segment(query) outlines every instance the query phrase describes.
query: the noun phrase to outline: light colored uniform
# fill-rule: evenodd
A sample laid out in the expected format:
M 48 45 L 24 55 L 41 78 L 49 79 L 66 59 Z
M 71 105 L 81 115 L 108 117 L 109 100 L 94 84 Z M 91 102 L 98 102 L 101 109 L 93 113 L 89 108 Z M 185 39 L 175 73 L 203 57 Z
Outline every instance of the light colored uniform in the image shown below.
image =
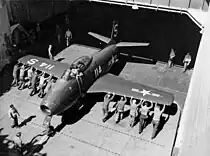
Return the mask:
M 189 65 L 191 61 L 191 56 L 190 55 L 186 55 L 184 59 L 184 64 L 186 61 L 188 66 Z
M 18 76 L 20 76 L 20 80 L 24 80 L 25 68 L 21 67 L 20 71 L 20 75 Z
M 67 30 L 65 35 L 66 39 L 68 37 L 71 39 L 72 38 L 72 34 L 70 30 Z
M 152 139 L 156 136 L 160 122 L 161 114 L 162 116 L 163 111 L 158 109 L 159 108 L 154 108 L 154 113 L 152 122 L 153 126 Z
M 32 76 L 33 71 L 32 68 L 30 68 L 27 73 L 28 73 L 28 77 L 31 78 Z
M 43 76 L 40 77 L 40 81 L 39 85 L 42 86 L 43 86 L 45 81 L 47 78 L 43 78 L 45 77 Z
M 21 150 L 22 146 L 22 141 L 20 137 L 15 136 L 13 139 L 14 145 L 15 143 L 15 148 L 20 148 Z
M 160 116 L 161 118 L 162 112 L 160 110 L 154 109 L 154 113 L 153 120 L 159 122 L 160 120 Z

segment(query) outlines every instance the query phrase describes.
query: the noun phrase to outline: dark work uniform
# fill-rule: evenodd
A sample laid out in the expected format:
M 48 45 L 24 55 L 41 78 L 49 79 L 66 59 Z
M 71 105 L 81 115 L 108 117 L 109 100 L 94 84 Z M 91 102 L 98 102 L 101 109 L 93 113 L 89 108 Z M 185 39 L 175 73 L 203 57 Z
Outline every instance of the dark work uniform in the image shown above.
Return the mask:
M 59 44 L 61 43 L 61 41 L 62 29 L 60 27 L 56 27 L 56 37 Z
M 31 82 L 32 92 L 30 92 L 35 94 L 37 92 L 36 83 L 38 78 L 38 74 L 36 73 L 35 72 L 32 76 Z
M 116 120 L 115 118 L 116 123 L 120 121 L 120 119 L 121 121 L 123 117 L 124 107 L 127 101 L 127 100 L 122 101 L 121 99 L 119 102 L 118 100 L 116 111 L 117 109 Z

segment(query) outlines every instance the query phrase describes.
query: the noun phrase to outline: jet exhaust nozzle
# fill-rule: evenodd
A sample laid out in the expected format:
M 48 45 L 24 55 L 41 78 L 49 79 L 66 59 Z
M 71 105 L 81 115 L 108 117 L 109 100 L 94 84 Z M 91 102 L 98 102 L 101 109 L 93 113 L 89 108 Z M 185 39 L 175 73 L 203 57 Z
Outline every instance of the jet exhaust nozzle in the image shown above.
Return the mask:
M 51 115 L 51 112 L 48 106 L 44 105 L 41 105 L 40 108 L 43 113 L 47 115 Z

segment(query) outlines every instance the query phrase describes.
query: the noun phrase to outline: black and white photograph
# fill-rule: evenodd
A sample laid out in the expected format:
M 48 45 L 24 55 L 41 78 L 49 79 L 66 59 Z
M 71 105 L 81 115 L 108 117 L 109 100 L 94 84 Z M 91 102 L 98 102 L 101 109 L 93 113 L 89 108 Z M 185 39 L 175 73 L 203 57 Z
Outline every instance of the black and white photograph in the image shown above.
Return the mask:
M 210 77 L 209 70 L 210 64 L 210 46 L 209 41 L 210 37 L 210 15 L 208 11 L 210 0 L 0 0 L 0 156 L 209 156 L 210 150 L 209 146 L 210 142 Z

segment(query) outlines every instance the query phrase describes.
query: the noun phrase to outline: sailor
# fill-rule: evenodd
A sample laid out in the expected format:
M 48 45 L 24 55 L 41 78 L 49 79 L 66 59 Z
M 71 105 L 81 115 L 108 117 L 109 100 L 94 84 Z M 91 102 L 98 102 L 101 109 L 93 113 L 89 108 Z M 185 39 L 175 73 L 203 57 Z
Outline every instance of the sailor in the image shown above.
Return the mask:
M 38 89 L 39 87 L 39 92 L 38 96 L 41 97 L 43 96 L 44 92 L 44 87 L 46 84 L 46 80 L 50 78 L 51 74 L 50 76 L 45 78 L 45 75 L 47 75 L 43 72 L 40 77 L 39 85 Z
M 62 31 L 60 27 L 58 26 L 60 25 L 56 25 L 56 37 L 59 44 L 61 43 L 61 39 Z
M 153 106 L 153 104 L 151 102 L 147 101 L 142 101 L 141 106 L 140 110 L 139 108 L 140 113 L 139 128 L 139 134 L 142 132 L 146 125 L 148 118 L 148 114 L 150 110 Z
M 176 55 L 175 54 L 174 48 L 173 50 L 172 48 L 169 56 L 168 65 L 169 69 L 170 68 L 172 67 L 174 63 L 174 59 Z
M 32 76 L 31 82 L 31 86 L 32 90 L 30 94 L 30 96 L 31 96 L 37 92 L 36 84 L 39 76 L 36 70 L 35 70 Z
M 51 78 L 50 80 L 49 78 L 46 86 L 44 90 L 44 95 L 47 94 L 47 93 L 53 85 L 55 82 L 55 80 Z
M 189 52 L 185 55 L 185 57 L 183 61 L 184 64 L 183 73 L 185 73 L 191 61 L 191 56 Z
M 135 98 L 131 97 L 130 102 L 130 127 L 133 127 L 136 121 L 136 118 L 138 114 L 137 111 L 139 105 L 140 107 L 141 102 L 140 104 L 140 100 L 138 104 L 137 101 Z
M 72 39 L 72 33 L 68 28 L 65 34 L 66 42 L 66 43 L 67 48 L 69 46 Z
M 20 63 L 19 62 L 14 66 L 13 71 L 13 79 L 12 86 L 16 87 L 18 84 L 18 71 L 20 67 Z
M 103 108 L 102 106 L 103 117 L 103 121 L 105 121 L 105 119 L 108 115 L 109 110 L 109 106 L 110 102 L 114 99 L 115 93 L 111 94 L 112 93 L 107 93 L 104 97 Z
M 48 48 L 48 53 L 49 59 L 54 60 L 54 58 L 52 54 L 52 45 L 50 44 Z
M 151 111 L 150 114 L 151 116 L 153 113 L 152 125 L 153 123 L 153 130 L 151 139 L 154 139 L 156 135 L 160 124 L 160 120 L 162 116 L 165 109 L 165 105 L 164 104 L 161 110 L 160 104 L 159 106 L 156 102 L 154 109 L 154 111 Z
M 17 152 L 21 155 L 23 154 L 23 145 L 21 137 L 21 132 L 18 132 L 13 139 L 14 147 Z
M 18 117 L 21 115 L 19 113 L 13 104 L 11 104 L 8 112 L 9 117 L 12 121 L 12 125 L 11 126 L 12 128 L 17 127 L 19 126 L 18 121 Z
M 120 122 L 121 119 L 122 121 L 124 111 L 124 107 L 127 101 L 127 99 L 125 95 L 123 96 L 122 96 L 120 100 L 117 102 L 116 109 L 116 116 L 115 121 L 116 123 Z
M 31 143 L 33 143 L 36 138 L 40 136 L 47 136 L 51 137 L 55 134 L 55 130 L 53 126 L 49 125 L 49 126 L 45 128 L 42 132 L 35 136 L 30 142 Z
M 66 26 L 66 28 L 68 28 L 70 23 L 69 17 L 66 13 L 65 18 L 64 20 L 66 21 L 64 21 Z
M 28 86 L 29 90 L 31 86 L 31 82 L 33 71 L 33 67 L 32 66 L 30 67 L 29 68 L 27 72 L 27 78 L 29 82 Z
M 82 76 L 83 74 L 84 73 L 80 72 L 78 68 L 74 68 L 72 69 L 71 70 L 71 76 L 74 77 Z
M 18 89 L 21 90 L 24 88 L 25 84 L 25 71 L 29 68 L 26 68 L 24 64 L 23 64 L 20 69 L 20 72 L 19 77 L 20 81 Z
M 39 22 L 37 22 L 36 28 L 36 32 L 37 40 L 39 41 L 41 37 L 41 30 Z

